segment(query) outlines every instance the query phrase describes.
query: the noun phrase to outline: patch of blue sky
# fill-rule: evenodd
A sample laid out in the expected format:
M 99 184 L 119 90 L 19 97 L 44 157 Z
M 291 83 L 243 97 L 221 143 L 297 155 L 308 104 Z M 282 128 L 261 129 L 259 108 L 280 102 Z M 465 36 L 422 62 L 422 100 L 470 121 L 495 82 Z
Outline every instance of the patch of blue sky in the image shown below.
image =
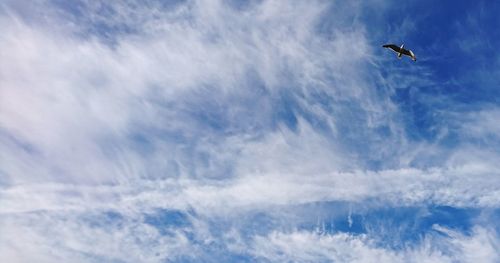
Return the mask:
M 500 37 L 497 28 L 500 24 L 495 14 L 499 8 L 499 3 L 490 1 L 446 3 L 442 2 L 438 3 L 427 1 L 415 1 L 400 5 L 396 4 L 385 13 L 384 17 L 377 18 L 374 22 L 366 23 L 369 31 L 375 33 L 375 42 L 392 41 L 400 45 L 404 40 L 407 47 L 413 49 L 419 59 L 416 63 L 424 66 L 430 72 L 402 72 L 409 77 L 415 76 L 429 78 L 427 83 L 418 83 L 408 86 L 397 87 L 396 94 L 392 98 L 406 115 L 407 130 L 412 139 L 435 141 L 440 135 L 440 128 L 449 127 L 452 132 L 444 138 L 443 145 L 453 146 L 460 142 L 456 139 L 457 135 L 453 133 L 453 121 L 447 120 L 450 116 L 445 111 L 460 113 L 481 109 L 487 105 L 498 104 L 500 92 L 498 75 L 493 74 L 498 63 L 495 57 L 495 47 L 500 44 Z M 400 61 L 394 60 L 388 69 L 389 73 L 396 67 L 408 67 L 408 62 L 401 65 Z M 390 39 L 386 36 L 396 37 L 399 39 Z M 400 27 L 407 27 L 402 32 Z
M 153 213 L 148 214 L 144 215 L 144 223 L 150 225 L 154 227 L 163 235 L 168 235 L 173 233 L 173 231 L 180 231 L 178 230 L 189 231 L 192 225 L 189 219 L 190 215 L 189 215 L 182 211 L 174 210 L 163 209 L 159 209 Z
M 308 221 L 305 221 L 299 224 L 300 228 L 310 231 L 314 231 L 320 234 L 331 234 L 341 232 L 353 234 L 365 234 L 369 237 L 377 241 L 378 245 L 395 249 L 400 249 L 409 246 L 418 246 L 425 236 L 435 234 L 434 225 L 439 225 L 443 227 L 457 231 L 464 234 L 470 234 L 471 229 L 475 224 L 476 219 L 479 217 L 479 209 L 473 208 L 459 208 L 447 206 L 412 206 L 400 207 L 396 206 L 373 208 L 363 208 L 355 204 L 340 204 L 320 204 L 312 211 Z

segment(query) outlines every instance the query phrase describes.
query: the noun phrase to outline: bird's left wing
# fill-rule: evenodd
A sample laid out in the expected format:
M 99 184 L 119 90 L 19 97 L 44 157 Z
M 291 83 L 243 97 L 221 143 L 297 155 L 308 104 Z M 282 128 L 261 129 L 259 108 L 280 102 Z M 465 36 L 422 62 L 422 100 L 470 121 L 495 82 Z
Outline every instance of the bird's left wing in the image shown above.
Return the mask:
M 397 52 L 398 52 L 400 48 L 397 46 L 393 44 L 387 44 L 382 46 L 385 48 L 389 48 Z

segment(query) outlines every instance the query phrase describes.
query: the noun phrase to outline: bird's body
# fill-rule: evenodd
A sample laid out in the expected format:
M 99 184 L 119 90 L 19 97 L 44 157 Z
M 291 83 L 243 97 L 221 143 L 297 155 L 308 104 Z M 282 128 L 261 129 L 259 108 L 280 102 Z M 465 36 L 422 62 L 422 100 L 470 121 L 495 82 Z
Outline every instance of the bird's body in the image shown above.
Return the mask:
M 382 46 L 385 48 L 389 48 L 397 53 L 399 58 L 403 55 L 409 56 L 414 61 L 416 61 L 416 57 L 412 51 L 410 50 L 404 49 L 404 44 L 399 47 L 393 44 L 387 44 Z

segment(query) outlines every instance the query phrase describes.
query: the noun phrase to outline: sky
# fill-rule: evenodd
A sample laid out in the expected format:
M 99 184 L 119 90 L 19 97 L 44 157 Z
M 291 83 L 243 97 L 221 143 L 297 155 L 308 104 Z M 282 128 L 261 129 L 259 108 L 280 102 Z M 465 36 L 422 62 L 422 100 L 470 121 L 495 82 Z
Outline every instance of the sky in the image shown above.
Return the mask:
M 0 9 L 0 262 L 500 262 L 500 83 L 500 26 L 498 1 L 323 1 L 233 0 L 121 1 L 3 0 Z M 417 55 L 417 62 L 381 47 L 387 43 L 403 44 Z

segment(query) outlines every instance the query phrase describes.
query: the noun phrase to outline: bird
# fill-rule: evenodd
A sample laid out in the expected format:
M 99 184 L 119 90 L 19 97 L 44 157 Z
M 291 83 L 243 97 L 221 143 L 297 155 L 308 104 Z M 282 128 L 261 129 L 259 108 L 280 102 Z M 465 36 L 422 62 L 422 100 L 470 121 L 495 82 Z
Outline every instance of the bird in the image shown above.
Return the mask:
M 382 46 L 385 48 L 389 48 L 396 52 L 399 59 L 403 55 L 409 56 L 414 61 L 416 61 L 416 57 L 414 53 L 410 50 L 404 49 L 404 44 L 403 44 L 399 47 L 393 44 L 387 44 Z

